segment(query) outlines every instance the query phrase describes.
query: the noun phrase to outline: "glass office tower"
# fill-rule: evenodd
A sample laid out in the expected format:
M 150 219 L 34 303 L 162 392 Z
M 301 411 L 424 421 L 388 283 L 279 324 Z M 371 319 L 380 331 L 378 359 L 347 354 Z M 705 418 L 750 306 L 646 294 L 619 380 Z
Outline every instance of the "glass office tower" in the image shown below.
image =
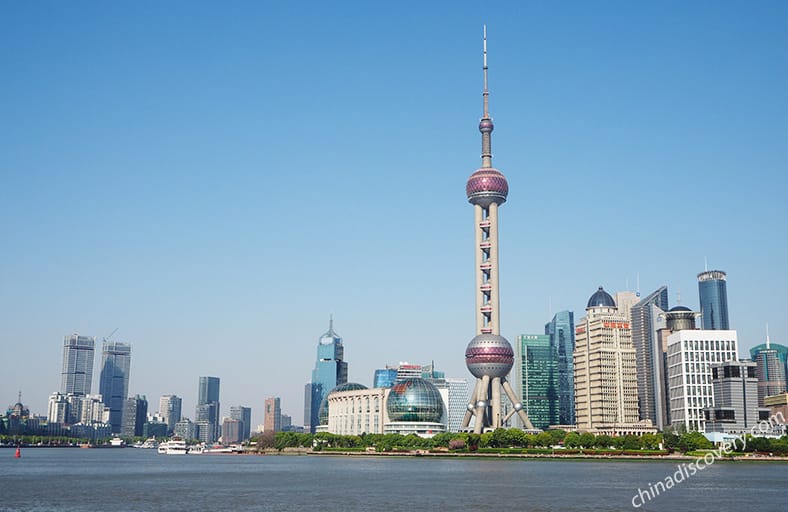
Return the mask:
M 665 354 L 658 331 L 666 327 L 666 313 L 669 309 L 667 285 L 660 288 L 642 298 L 638 303 L 630 308 L 632 343 L 636 352 L 639 415 L 641 420 L 648 419 L 661 430 L 668 423 L 668 399 L 664 394 L 665 386 L 666 369 L 664 364 Z
M 545 325 L 545 334 L 550 337 L 550 343 L 557 356 L 557 390 L 559 405 L 559 413 L 558 423 L 562 425 L 575 425 L 574 377 L 573 354 L 575 346 L 575 330 L 573 312 L 569 311 L 561 311 L 556 313 L 551 321 Z
M 535 428 L 544 429 L 551 425 L 559 424 L 558 373 L 558 361 L 557 352 L 551 344 L 550 335 L 520 335 L 518 339 L 518 374 L 523 407 Z
M 104 340 L 102 350 L 102 369 L 100 375 L 100 392 L 104 404 L 110 410 L 109 421 L 113 433 L 120 433 L 123 425 L 123 414 L 126 400 L 128 395 L 131 348 L 130 344 Z
M 76 396 L 85 396 L 91 393 L 95 342 L 95 338 L 75 334 L 66 336 L 64 340 L 61 388 L 61 394 L 72 394 Z
M 333 329 L 333 319 L 331 319 L 328 331 L 319 338 L 317 350 L 317 360 L 313 369 L 311 382 L 305 387 L 305 411 L 304 428 L 313 434 L 319 422 L 319 408 L 326 395 L 338 385 L 346 383 L 347 379 L 348 366 L 344 359 L 344 351 L 342 339 Z
M 220 412 L 220 403 L 219 399 L 220 393 L 220 379 L 217 377 L 203 376 L 199 378 L 198 401 L 195 415 L 197 421 L 208 422 L 211 426 L 212 433 L 207 436 L 211 442 L 215 441 L 218 437 Z
M 704 330 L 729 330 L 726 278 L 726 273 L 718 270 L 701 272 L 698 276 L 699 297 L 701 312 L 701 328 Z

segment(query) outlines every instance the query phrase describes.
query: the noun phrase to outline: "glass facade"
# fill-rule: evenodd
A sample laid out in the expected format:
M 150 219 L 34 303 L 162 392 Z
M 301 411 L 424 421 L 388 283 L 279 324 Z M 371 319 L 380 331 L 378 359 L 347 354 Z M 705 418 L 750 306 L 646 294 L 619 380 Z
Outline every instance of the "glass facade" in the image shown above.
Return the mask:
M 251 408 L 242 406 L 232 406 L 230 409 L 230 418 L 241 422 L 241 436 L 242 440 L 248 440 L 251 436 Z
M 632 342 L 636 352 L 639 416 L 641 420 L 648 419 L 661 429 L 669 423 L 667 398 L 664 392 L 667 375 L 664 361 L 666 357 L 657 331 L 665 326 L 665 314 L 668 310 L 668 290 L 666 285 L 661 287 L 643 298 L 631 308 L 631 322 Z
M 726 276 L 725 272 L 716 270 L 712 271 L 708 271 L 698 274 L 699 297 L 701 312 L 701 328 L 705 330 L 728 330 L 729 326 L 727 297 Z
M 74 334 L 65 337 L 64 341 L 61 389 L 62 394 L 71 394 L 82 397 L 91 393 L 95 342 L 95 338 Z
M 374 373 L 373 384 L 373 388 L 389 388 L 393 385 L 396 380 L 398 371 L 397 368 L 388 368 L 376 369 Z
M 207 436 L 210 442 L 215 441 L 216 434 L 219 430 L 220 404 L 220 379 L 217 377 L 203 376 L 199 377 L 198 400 L 195 417 L 197 421 L 205 421 L 210 423 L 212 434 Z
M 327 394 L 337 386 L 347 382 L 348 365 L 344 360 L 344 351 L 342 339 L 333 329 L 333 321 L 330 321 L 329 330 L 319 338 L 317 350 L 317 360 L 313 369 L 311 382 L 307 384 L 305 402 L 309 404 L 308 410 L 305 405 L 305 428 L 314 433 L 319 421 L 319 408 Z
M 573 312 L 569 311 L 562 311 L 555 314 L 551 322 L 545 325 L 545 334 L 550 337 L 550 343 L 557 355 L 557 392 L 559 404 L 558 409 L 558 424 L 565 425 L 575 425 L 574 367 L 573 362 L 573 353 L 575 346 L 575 330 Z
M 518 364 L 521 394 L 523 402 L 523 408 L 535 427 L 540 429 L 544 429 L 551 425 L 559 424 L 558 373 L 558 362 L 557 351 L 551 343 L 551 337 L 547 335 L 519 335 L 518 340 Z
M 104 340 L 102 350 L 102 368 L 100 376 L 100 391 L 104 405 L 110 409 L 109 420 L 112 433 L 120 433 L 122 425 L 122 419 L 124 404 L 128 395 L 131 348 L 129 344 Z
M 395 422 L 443 423 L 445 413 L 443 400 L 438 389 L 432 383 L 420 378 L 408 378 L 400 381 L 391 387 L 386 404 L 389 421 Z

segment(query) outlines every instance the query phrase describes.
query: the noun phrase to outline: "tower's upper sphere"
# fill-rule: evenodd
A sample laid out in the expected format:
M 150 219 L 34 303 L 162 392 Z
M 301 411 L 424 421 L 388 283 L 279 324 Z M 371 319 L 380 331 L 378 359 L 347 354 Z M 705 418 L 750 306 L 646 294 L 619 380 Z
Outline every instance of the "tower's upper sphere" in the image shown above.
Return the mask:
M 474 377 L 480 378 L 486 375 L 492 378 L 499 377 L 504 377 L 509 374 L 514 362 L 514 352 L 508 341 L 503 336 L 492 334 L 479 334 L 471 340 L 466 349 L 466 364 L 469 370 Z
M 479 129 L 479 131 L 483 133 L 490 133 L 493 131 L 494 127 L 492 120 L 488 118 L 484 118 L 480 120 Z
M 471 175 L 468 180 L 466 186 L 466 193 L 469 203 L 486 207 L 493 203 L 501 204 L 505 202 L 508 194 L 508 183 L 504 175 L 496 169 L 492 168 L 480 168 Z

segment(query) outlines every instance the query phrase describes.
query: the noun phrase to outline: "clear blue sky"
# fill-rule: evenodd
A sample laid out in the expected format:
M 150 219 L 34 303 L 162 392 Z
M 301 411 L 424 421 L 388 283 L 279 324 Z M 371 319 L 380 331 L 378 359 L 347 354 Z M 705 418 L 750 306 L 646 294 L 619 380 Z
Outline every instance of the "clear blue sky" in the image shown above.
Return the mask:
M 313 2 L 3 2 L 0 6 L 0 316 L 1 406 L 15 402 L 18 389 L 34 411 L 45 414 L 47 395 L 59 388 L 63 336 L 72 332 L 101 337 L 120 327 L 113 339 L 133 344 L 130 393 L 146 394 L 155 408 L 162 393 L 182 395 L 185 415 L 192 416 L 200 374 L 221 377 L 223 412 L 232 404 L 250 405 L 259 424 L 265 397 L 277 395 L 296 424 L 303 421 L 303 385 L 309 380 L 317 341 L 333 312 L 353 381 L 371 384 L 373 370 L 388 363 L 433 361 L 450 376 L 469 377 L 462 354 L 474 333 L 472 210 L 464 195 L 465 180 L 480 165 L 481 24 L 488 23 L 494 164 L 508 176 L 511 193 L 501 212 L 502 327 L 504 336 L 541 332 L 551 310 L 570 309 L 581 318 L 587 298 L 601 285 L 611 292 L 634 287 L 638 273 L 642 293 L 668 284 L 672 305 L 679 290 L 685 306 L 698 307 L 696 275 L 705 265 L 727 271 L 731 324 L 739 333 L 741 353 L 763 340 L 768 321 L 773 342 L 788 343 L 788 205 L 788 2 L 730 2 Z

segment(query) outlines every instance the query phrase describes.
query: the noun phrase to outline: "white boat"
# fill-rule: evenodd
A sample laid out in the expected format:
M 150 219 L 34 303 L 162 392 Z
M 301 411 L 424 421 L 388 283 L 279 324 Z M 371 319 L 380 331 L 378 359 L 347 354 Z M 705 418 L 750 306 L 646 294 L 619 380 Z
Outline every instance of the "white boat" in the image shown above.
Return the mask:
M 177 439 L 173 439 L 159 444 L 157 450 L 159 454 L 174 455 L 184 455 L 188 453 L 188 448 L 184 440 Z
M 136 443 L 133 445 L 135 448 L 150 449 L 157 448 L 159 444 L 153 436 L 145 441 Z

